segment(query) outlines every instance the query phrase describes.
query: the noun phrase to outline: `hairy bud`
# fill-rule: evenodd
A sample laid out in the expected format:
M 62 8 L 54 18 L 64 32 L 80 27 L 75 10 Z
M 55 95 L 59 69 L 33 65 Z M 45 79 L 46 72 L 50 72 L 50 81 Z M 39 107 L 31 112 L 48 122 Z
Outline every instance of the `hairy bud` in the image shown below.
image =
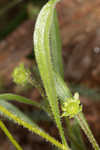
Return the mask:
M 77 93 L 75 93 L 73 97 L 66 99 L 68 100 L 64 103 L 62 108 L 63 112 L 62 117 L 64 116 L 68 116 L 69 118 L 73 118 L 74 117 L 79 113 L 82 111 L 82 106 L 80 105 L 79 94 Z
M 23 86 L 28 83 L 28 79 L 30 78 L 30 74 L 31 74 L 29 70 L 24 67 L 24 64 L 20 64 L 19 66 L 15 68 L 12 74 L 13 80 L 15 83 Z

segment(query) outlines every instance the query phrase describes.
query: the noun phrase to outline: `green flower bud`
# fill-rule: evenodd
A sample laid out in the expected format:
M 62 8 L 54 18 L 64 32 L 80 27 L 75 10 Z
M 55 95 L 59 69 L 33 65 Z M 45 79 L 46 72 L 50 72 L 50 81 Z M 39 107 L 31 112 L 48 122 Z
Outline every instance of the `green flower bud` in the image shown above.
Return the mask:
M 79 113 L 82 111 L 82 106 L 80 105 L 79 94 L 77 93 L 75 93 L 73 97 L 66 99 L 68 100 L 64 103 L 62 108 L 63 112 L 62 117 L 64 116 L 68 116 L 69 118 L 73 118 L 74 117 Z
M 19 66 L 15 68 L 12 74 L 13 80 L 15 83 L 23 86 L 28 83 L 28 79 L 30 78 L 30 74 L 31 74 L 29 70 L 24 67 L 24 64 L 20 64 Z

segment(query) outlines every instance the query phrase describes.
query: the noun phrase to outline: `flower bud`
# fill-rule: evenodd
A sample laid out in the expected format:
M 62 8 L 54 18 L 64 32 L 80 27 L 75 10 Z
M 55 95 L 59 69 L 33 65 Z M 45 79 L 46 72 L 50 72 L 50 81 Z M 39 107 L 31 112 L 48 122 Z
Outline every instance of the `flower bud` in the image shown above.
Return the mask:
M 25 68 L 23 63 L 19 65 L 19 66 L 15 68 L 12 74 L 13 80 L 16 84 L 24 86 L 24 85 L 28 83 L 28 79 L 30 78 L 30 74 L 31 74 L 29 70 Z
M 68 100 L 64 103 L 62 108 L 63 112 L 62 117 L 64 116 L 68 116 L 69 118 L 73 118 L 74 117 L 79 113 L 82 111 L 82 106 L 80 105 L 79 94 L 77 93 L 75 93 L 73 97 L 66 99 Z

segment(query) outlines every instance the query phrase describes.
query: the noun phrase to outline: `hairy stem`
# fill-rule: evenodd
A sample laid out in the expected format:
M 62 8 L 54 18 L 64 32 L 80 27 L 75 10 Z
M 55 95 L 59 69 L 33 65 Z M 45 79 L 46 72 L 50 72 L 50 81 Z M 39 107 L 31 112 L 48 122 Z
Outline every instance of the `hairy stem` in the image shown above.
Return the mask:
M 22 150 L 21 146 L 18 144 L 18 143 L 13 137 L 4 124 L 0 119 L 0 127 L 9 139 L 14 146 L 15 146 L 17 150 Z
M 87 136 L 92 145 L 95 150 L 100 150 L 99 146 L 94 137 L 91 131 L 85 118 L 83 114 L 84 113 L 81 113 L 77 115 L 76 118 L 76 119 L 83 130 L 84 132 Z
M 43 138 L 47 141 L 59 148 L 63 150 L 69 150 L 69 149 L 65 147 L 66 146 L 62 144 L 54 138 L 41 129 L 35 124 L 32 125 L 32 122 L 27 123 L 25 119 L 25 121 L 19 117 L 15 115 L 11 112 L 6 109 L 5 107 L 0 105 L 0 112 L 6 117 L 12 120 L 17 123 L 17 124 L 22 126 L 26 128 L 30 131 L 35 133 Z M 17 150 L 21 150 L 23 149 L 19 149 Z
M 63 103 L 63 102 L 67 101 L 67 97 L 71 97 L 72 95 L 70 90 L 67 85 L 66 85 L 61 77 L 56 74 L 58 73 L 55 73 L 55 77 L 56 81 L 55 79 L 57 93 L 61 101 L 61 106 Z M 76 118 L 80 126 L 85 133 L 92 145 L 95 150 L 100 150 L 100 149 L 91 131 L 89 127 L 87 122 L 86 121 L 84 116 L 83 113 L 78 113 L 80 114 L 76 116 Z

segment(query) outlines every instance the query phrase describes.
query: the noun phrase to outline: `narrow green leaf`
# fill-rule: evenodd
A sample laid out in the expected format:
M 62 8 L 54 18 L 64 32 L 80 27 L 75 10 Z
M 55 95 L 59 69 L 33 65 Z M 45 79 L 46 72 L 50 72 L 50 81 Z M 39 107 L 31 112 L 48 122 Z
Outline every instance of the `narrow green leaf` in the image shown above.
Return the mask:
M 71 126 L 71 132 L 68 134 L 70 134 L 71 142 L 71 146 L 72 150 L 79 150 L 77 149 L 82 150 L 86 150 L 85 144 L 84 144 L 81 133 L 79 125 L 76 121 L 75 119 L 73 123 Z
M 53 23 L 56 24 L 54 15 L 55 7 L 56 3 L 60 0 L 50 0 L 43 8 L 40 13 L 37 20 L 35 28 L 34 38 L 35 52 L 37 62 L 42 80 L 43 80 L 44 88 L 45 88 L 52 111 L 62 139 L 62 141 L 66 146 L 69 150 L 68 144 L 67 146 L 66 142 L 62 128 L 62 126 L 60 120 L 60 115 L 58 106 L 57 101 L 57 96 L 64 101 L 66 101 L 68 97 L 71 98 L 72 96 L 70 91 L 66 85 L 64 83 L 63 78 L 59 77 L 61 73 L 59 72 L 61 71 L 60 68 L 61 62 L 58 61 L 60 57 L 57 54 L 57 44 L 56 46 L 57 39 L 56 34 L 57 36 L 56 30 L 56 26 L 53 25 Z M 91 133 L 90 135 L 87 135 L 95 150 L 97 150 L 99 149 L 98 145 L 95 140 L 91 132 L 88 132 L 88 134 Z M 80 114 L 79 113 L 77 120 L 78 120 L 82 119 L 83 122 L 83 127 L 82 125 L 79 120 L 80 125 L 85 132 L 86 134 L 85 128 L 83 128 L 84 125 L 88 131 L 90 131 L 89 127 L 88 130 L 86 126 L 87 125 L 85 119 L 82 118 Z M 50 30 L 52 37 L 54 33 L 54 39 L 51 37 L 50 36 Z M 53 51 L 53 48 L 55 48 L 55 51 Z M 53 44 L 53 40 L 54 40 L 54 47 Z M 51 38 L 53 39 L 49 39 L 50 37 Z M 62 54 L 60 53 L 59 53 L 60 55 Z M 50 46 L 51 44 L 51 48 Z M 57 58 L 58 56 L 58 60 Z M 58 65 L 59 63 L 59 67 Z
M 65 103 L 63 102 L 67 100 L 67 98 L 72 97 L 72 94 L 70 90 L 67 85 L 67 83 L 65 83 L 62 77 L 56 72 L 56 74 L 54 71 L 55 84 L 57 95 L 60 99 L 62 104 L 63 103 Z
M 45 101 L 47 100 L 44 100 L 40 103 L 37 102 L 33 100 L 31 100 L 25 97 L 14 94 L 8 93 L 6 94 L 0 94 L 0 100 L 4 99 L 2 100 L 7 101 L 16 101 L 22 103 L 28 104 L 36 107 L 44 111 L 51 117 L 52 116 L 50 111 L 48 107 L 49 106 L 45 104 L 47 104 Z
M 16 140 L 14 138 L 6 127 L 4 123 L 0 120 L 0 127 L 9 139 L 14 146 L 15 146 L 17 150 L 22 150 L 21 146 L 20 146 Z
M 37 102 L 29 99 L 22 96 L 21 96 L 14 94 L 9 93 L 7 94 L 0 94 L 0 100 L 5 99 L 3 100 L 16 101 L 22 103 L 23 103 L 27 104 L 32 105 L 41 109 L 43 109 L 43 108 L 40 103 Z
M 67 148 L 68 147 L 66 143 L 66 138 L 65 140 L 64 134 L 61 123 L 60 119 L 60 115 L 59 110 L 57 98 L 55 86 L 55 83 L 53 75 L 53 68 L 51 54 L 50 45 L 49 34 L 50 36 L 50 31 L 53 19 L 54 10 L 56 3 L 60 0 L 50 0 L 42 9 L 37 19 L 36 26 L 35 25 L 34 40 L 34 46 L 36 59 L 39 69 L 40 73 L 46 92 L 54 117 L 58 128 L 62 139 L 63 144 L 65 144 Z
M 30 131 L 35 133 L 42 137 L 46 140 L 50 142 L 54 145 L 63 150 L 68 150 L 66 147 L 52 137 L 44 131 L 39 127 L 38 126 L 38 125 L 33 122 L 29 117 L 24 114 L 17 108 L 11 104 L 3 100 L 0 100 L 0 114 L 5 117 L 9 119 L 10 121 L 11 119 L 14 123 L 18 123 L 17 124 L 22 126 L 26 128 Z
M 56 10 L 55 8 L 53 19 L 53 21 L 50 33 L 50 45 L 51 51 L 52 61 L 54 68 L 55 72 L 58 72 L 62 77 L 63 79 L 64 77 L 64 73 L 62 59 L 61 44 L 60 34 L 59 31 L 58 20 Z

